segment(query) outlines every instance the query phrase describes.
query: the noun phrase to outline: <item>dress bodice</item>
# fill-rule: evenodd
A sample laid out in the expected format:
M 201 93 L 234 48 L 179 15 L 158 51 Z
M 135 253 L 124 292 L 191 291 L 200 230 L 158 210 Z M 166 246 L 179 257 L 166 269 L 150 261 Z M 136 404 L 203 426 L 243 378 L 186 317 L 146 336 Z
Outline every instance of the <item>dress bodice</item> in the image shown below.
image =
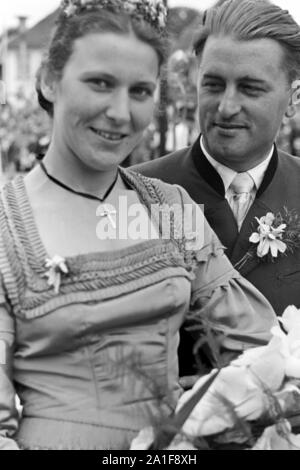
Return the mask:
M 47 420 L 75 422 L 93 426 L 98 430 L 93 442 L 97 448 L 126 447 L 125 436 L 131 436 L 152 420 L 161 410 L 158 405 L 160 397 L 168 397 L 168 407 L 174 408 L 179 394 L 177 357 L 178 331 L 189 305 L 190 293 L 190 283 L 180 270 L 173 277 L 162 279 L 145 288 L 102 301 L 74 302 L 32 319 L 17 319 L 16 334 L 17 347 L 14 363 L 16 388 L 24 405 L 23 418 L 18 437 L 19 443 L 28 447 L 39 445 L 43 448 L 51 442 L 56 447 L 62 442 L 68 446 L 76 445 L 70 433 L 69 440 L 59 434 L 59 427 L 55 436 L 47 436 L 47 425 L 37 438 L 37 429 L 29 432 L 27 426 L 28 418 Z M 123 429 L 122 442 L 115 441 L 114 428 Z M 91 445 L 82 435 L 80 445 L 84 447 Z M 141 412 L 135 413 L 137 401 Z
M 27 196 L 23 178 L 17 178 L 7 191 L 13 202 L 6 207 L 14 242 L 7 245 L 12 252 L 5 255 L 16 262 L 11 264 L 11 274 L 16 286 L 9 291 L 15 317 L 15 334 L 14 377 L 17 392 L 23 405 L 22 421 L 16 439 L 25 448 L 52 446 L 56 448 L 62 443 L 68 447 L 79 446 L 103 448 L 128 446 L 132 436 L 155 415 L 161 411 L 157 404 L 162 397 L 169 397 L 164 410 L 175 407 L 179 392 L 177 359 L 178 331 L 189 307 L 191 292 L 191 274 L 176 243 L 160 239 L 142 242 L 128 248 L 106 253 L 99 252 L 65 258 L 68 274 L 62 275 L 59 292 L 55 293 L 53 287 L 47 283 L 45 262 L 48 256 L 38 232 Z M 84 439 L 85 432 L 74 429 L 66 435 L 60 435 L 59 429 L 50 438 L 46 429 L 55 421 L 79 423 L 98 430 L 93 438 Z M 117 429 L 122 431 L 119 441 L 115 433 Z M 4 273 L 5 280 L 9 283 L 9 275 Z M 6 235 L 3 222 L 2 236 Z M 38 425 L 43 422 L 43 432 Z

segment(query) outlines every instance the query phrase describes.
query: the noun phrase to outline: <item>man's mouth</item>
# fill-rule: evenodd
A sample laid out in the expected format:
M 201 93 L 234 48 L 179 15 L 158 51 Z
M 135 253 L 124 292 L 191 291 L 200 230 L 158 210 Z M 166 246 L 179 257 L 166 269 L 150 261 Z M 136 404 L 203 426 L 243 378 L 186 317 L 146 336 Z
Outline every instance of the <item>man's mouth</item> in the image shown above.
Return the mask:
M 127 137 L 127 134 L 119 133 L 111 131 L 107 131 L 98 129 L 91 127 L 90 129 L 96 134 L 100 137 L 104 139 L 109 141 L 116 142 L 120 141 L 126 137 Z
M 244 125 L 235 123 L 231 123 L 215 122 L 214 125 L 223 129 L 229 130 L 244 129 L 245 127 Z

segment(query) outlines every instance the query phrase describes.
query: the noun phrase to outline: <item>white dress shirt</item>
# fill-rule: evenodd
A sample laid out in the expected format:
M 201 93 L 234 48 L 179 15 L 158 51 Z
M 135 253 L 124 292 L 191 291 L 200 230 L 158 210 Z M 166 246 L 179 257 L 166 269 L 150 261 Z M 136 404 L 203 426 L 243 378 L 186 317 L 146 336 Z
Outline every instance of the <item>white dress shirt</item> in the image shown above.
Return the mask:
M 228 201 L 232 200 L 233 193 L 230 186 L 236 176 L 238 172 L 222 164 L 217 161 L 209 154 L 205 148 L 203 140 L 203 136 L 201 135 L 200 144 L 202 151 L 209 162 L 219 174 L 223 182 L 225 190 L 225 197 Z M 247 171 L 247 172 L 252 178 L 254 182 L 254 186 L 251 192 L 251 205 L 255 198 L 257 192 L 263 180 L 274 151 L 274 144 L 270 151 L 262 162 L 255 167 Z

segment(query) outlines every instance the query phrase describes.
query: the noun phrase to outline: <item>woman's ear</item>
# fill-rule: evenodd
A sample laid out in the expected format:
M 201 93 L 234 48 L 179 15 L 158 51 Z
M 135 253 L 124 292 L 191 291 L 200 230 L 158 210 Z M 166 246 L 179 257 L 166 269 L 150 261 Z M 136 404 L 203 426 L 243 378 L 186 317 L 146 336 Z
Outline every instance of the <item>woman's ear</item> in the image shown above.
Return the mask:
M 57 81 L 57 79 L 52 75 L 54 74 L 50 72 L 46 69 L 42 69 L 40 73 L 40 87 L 42 94 L 43 95 L 45 99 L 52 103 L 54 103 L 56 99 Z

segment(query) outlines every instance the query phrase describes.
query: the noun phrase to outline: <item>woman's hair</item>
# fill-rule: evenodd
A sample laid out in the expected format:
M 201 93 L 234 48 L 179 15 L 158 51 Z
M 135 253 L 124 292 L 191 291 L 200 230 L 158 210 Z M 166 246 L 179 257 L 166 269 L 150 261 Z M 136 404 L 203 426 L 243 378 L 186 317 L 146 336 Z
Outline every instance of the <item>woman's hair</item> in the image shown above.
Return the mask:
M 58 80 L 62 77 L 64 68 L 68 61 L 73 51 L 74 43 L 79 38 L 92 33 L 114 33 L 122 35 L 133 33 L 138 39 L 151 46 L 157 52 L 160 67 L 164 62 L 167 55 L 167 47 L 166 35 L 156 29 L 148 22 L 141 19 L 134 18 L 124 11 L 118 13 L 104 9 L 94 9 L 84 11 L 77 15 L 67 16 L 61 11 L 47 52 L 37 73 L 36 82 L 36 89 L 40 106 L 47 111 L 51 117 L 53 114 L 53 104 L 44 97 L 41 88 L 41 74 L 44 69 Z
M 288 11 L 282 9 L 266 0 L 228 0 L 206 11 L 203 19 L 203 23 L 200 28 L 200 32 L 194 42 L 194 50 L 197 56 L 201 58 L 204 47 L 209 36 L 229 36 L 237 40 L 246 41 L 266 38 L 275 40 L 282 46 L 284 54 L 284 59 L 283 66 L 287 73 L 287 76 L 291 84 L 300 74 L 300 27 L 295 21 Z

